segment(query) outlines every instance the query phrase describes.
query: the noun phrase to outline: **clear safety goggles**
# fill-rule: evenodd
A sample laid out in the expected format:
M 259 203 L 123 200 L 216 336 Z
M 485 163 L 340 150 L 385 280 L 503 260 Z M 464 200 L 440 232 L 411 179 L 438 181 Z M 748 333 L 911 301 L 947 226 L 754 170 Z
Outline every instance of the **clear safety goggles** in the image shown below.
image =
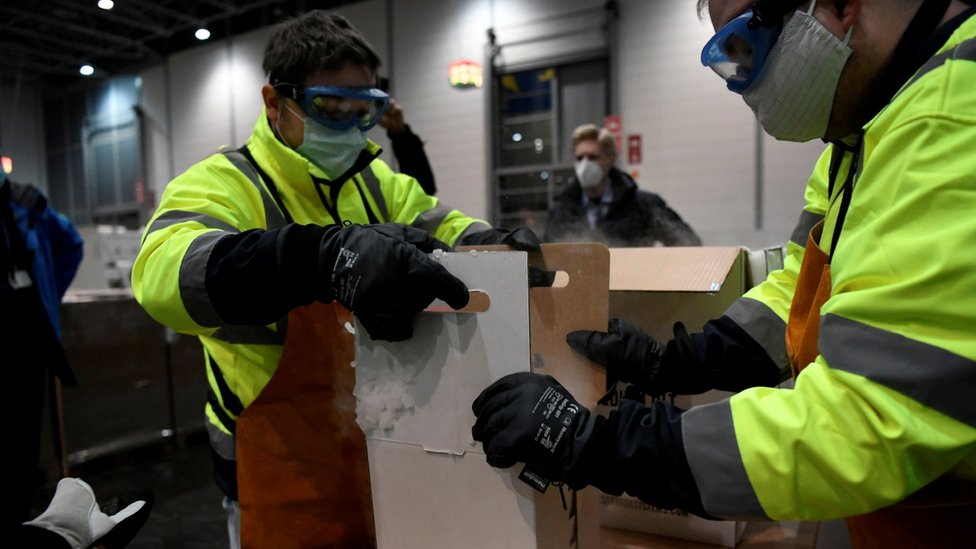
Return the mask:
M 343 131 L 356 127 L 361 131 L 366 131 L 375 126 L 383 115 L 389 103 L 389 95 L 378 88 L 352 88 L 333 86 L 314 86 L 302 87 L 286 83 L 278 83 L 273 85 L 276 90 L 300 104 L 305 114 L 332 130 Z
M 754 16 L 753 10 L 748 10 L 725 25 L 707 42 L 701 53 L 701 61 L 703 65 L 709 67 L 726 81 L 727 87 L 730 91 L 741 94 L 753 83 L 761 72 L 764 63 L 782 29 L 782 25 L 765 26 L 749 25 Z

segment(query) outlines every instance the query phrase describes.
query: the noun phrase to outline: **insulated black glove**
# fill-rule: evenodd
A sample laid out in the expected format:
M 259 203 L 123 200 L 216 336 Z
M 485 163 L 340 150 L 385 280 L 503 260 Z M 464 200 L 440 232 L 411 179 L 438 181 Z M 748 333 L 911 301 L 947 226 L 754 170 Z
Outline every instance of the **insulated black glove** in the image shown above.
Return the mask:
M 513 230 L 494 228 L 470 234 L 464 237 L 458 245 L 470 246 L 504 244 L 509 246 L 518 251 L 536 251 L 540 250 L 541 242 L 538 236 L 530 229 L 526 227 L 520 227 Z
M 522 372 L 503 377 L 484 390 L 473 403 L 472 409 L 477 419 L 472 431 L 473 440 L 482 441 L 488 464 L 494 467 L 507 468 L 524 461 L 528 468 L 552 481 L 561 481 L 576 489 L 587 485 L 582 473 L 587 470 L 588 443 L 600 429 L 603 419 L 581 406 L 563 386 L 551 376 Z
M 499 229 L 495 228 L 470 234 L 463 238 L 457 245 L 462 246 L 470 246 L 504 244 L 518 251 L 540 251 L 541 242 L 537 235 L 530 229 L 526 227 L 521 227 L 513 230 Z M 551 287 L 554 281 L 555 273 L 546 271 L 529 265 L 528 272 L 528 287 Z
M 607 332 L 591 331 L 576 331 L 566 335 L 567 342 L 574 350 L 606 368 L 609 381 L 622 381 L 633 384 L 646 394 L 653 396 L 658 396 L 672 389 L 668 386 L 668 376 L 661 370 L 665 348 L 657 341 L 644 333 L 637 327 L 621 319 L 611 319 Z
M 265 230 L 256 229 L 224 236 L 213 246 L 206 269 L 205 288 L 218 319 L 201 315 L 200 323 L 207 326 L 232 325 L 264 325 L 278 321 L 294 308 L 312 303 L 338 301 L 353 311 L 373 338 L 395 341 L 407 339 L 412 335 L 412 316 L 438 297 L 453 307 L 463 307 L 468 300 L 466 286 L 426 254 L 437 250 L 450 250 L 448 246 L 422 230 L 398 224 L 324 226 L 291 224 L 279 229 Z
M 404 225 L 389 223 L 378 225 L 349 225 L 323 238 L 319 260 L 319 272 L 328 273 L 334 298 L 353 312 L 373 339 L 400 341 L 412 337 L 414 315 L 426 307 L 436 298 L 440 298 L 453 308 L 463 307 L 468 302 L 468 291 L 464 283 L 452 275 L 442 266 L 427 255 L 435 250 L 450 250 L 448 246 L 424 231 Z

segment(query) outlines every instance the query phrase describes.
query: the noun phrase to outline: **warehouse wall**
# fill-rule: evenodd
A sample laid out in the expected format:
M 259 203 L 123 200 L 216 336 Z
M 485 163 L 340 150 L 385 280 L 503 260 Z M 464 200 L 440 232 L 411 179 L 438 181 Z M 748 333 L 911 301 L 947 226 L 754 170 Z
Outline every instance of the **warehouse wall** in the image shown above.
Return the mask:
M 819 142 L 799 145 L 779 143 L 758 132 L 751 111 L 698 61 L 701 47 L 712 33 L 709 23 L 699 21 L 691 0 L 622 0 L 615 63 L 619 81 L 611 84 L 625 134 L 641 134 L 644 142 L 642 163 L 628 166 L 622 157 L 619 167 L 637 174 L 641 186 L 660 194 L 698 230 L 708 245 L 741 244 L 753 247 L 781 244 L 788 236 L 802 206 L 803 184 L 823 144 Z M 554 27 L 572 25 L 567 15 L 604 6 L 601 0 L 367 0 L 339 9 L 364 33 L 385 60 L 380 72 L 392 78 L 395 98 L 403 105 L 409 123 L 424 140 L 438 180 L 439 196 L 448 203 L 476 216 L 488 216 L 488 130 L 487 89 L 459 91 L 447 86 L 447 64 L 455 59 L 485 60 L 486 28 L 495 27 L 501 38 L 513 41 L 552 34 Z M 226 41 L 212 43 L 172 56 L 165 64 L 143 72 L 143 107 L 150 121 L 146 178 L 158 195 L 171 177 L 221 147 L 242 145 L 260 113 L 261 55 L 268 28 Z M 563 60 L 599 41 L 582 30 L 577 38 L 539 41 L 530 48 L 505 48 L 506 63 Z M 379 127 L 371 132 L 371 138 L 386 146 L 385 136 Z
M 44 159 L 44 140 L 40 93 L 36 85 L 25 83 L 0 86 L 0 154 L 14 158 L 14 171 L 11 176 L 16 181 L 33 183 L 42 188 L 47 189 L 47 177 Z
M 689 1 L 675 0 L 652 2 L 633 0 L 620 2 L 617 96 L 624 134 L 639 133 L 644 139 L 643 163 L 620 167 L 637 174 L 641 186 L 661 194 L 702 234 L 707 244 L 744 244 L 755 248 L 780 243 L 791 231 L 802 203 L 803 182 L 823 144 L 783 144 L 759 135 L 750 110 L 697 61 L 702 43 L 712 34 L 708 24 L 700 22 Z M 553 32 L 545 25 L 523 25 L 522 21 L 559 21 L 562 15 L 602 6 L 604 2 L 589 0 L 555 2 L 551 0 L 404 0 L 397 2 L 370 0 L 340 9 L 368 38 L 385 59 L 381 73 L 392 78 L 395 94 L 416 132 L 423 137 L 438 179 L 441 199 L 476 216 L 488 215 L 488 160 L 486 90 L 455 91 L 446 85 L 446 65 L 457 58 L 484 60 L 487 27 L 497 28 L 500 36 L 521 40 Z M 148 163 L 150 184 L 161 191 L 170 173 L 178 173 L 218 147 L 243 143 L 260 111 L 260 56 L 267 33 L 266 28 L 224 43 L 210 44 L 181 53 L 143 75 L 146 110 L 159 120 Z M 580 39 L 567 44 L 538 43 L 533 53 L 538 60 L 563 58 L 567 47 L 580 47 Z M 508 49 L 506 62 L 525 62 L 526 53 Z M 378 129 L 370 136 L 385 146 L 384 133 Z M 757 166 L 757 145 L 761 142 L 764 162 Z M 173 128 L 172 139 L 166 139 L 169 123 Z
M 787 239 L 801 210 L 804 184 L 823 143 L 785 144 L 763 136 L 762 140 L 764 164 L 757 169 L 757 126 L 751 111 L 738 96 L 727 91 L 719 78 L 699 63 L 701 48 L 713 33 L 709 21 L 699 21 L 691 0 L 668 0 L 657 2 L 626 0 L 621 3 L 620 84 L 621 112 L 625 133 L 642 133 L 644 141 L 643 163 L 637 167 L 642 185 L 661 194 L 696 228 L 707 244 L 744 244 L 755 248 L 778 244 Z M 757 172 L 762 176 L 761 218 L 757 223 Z

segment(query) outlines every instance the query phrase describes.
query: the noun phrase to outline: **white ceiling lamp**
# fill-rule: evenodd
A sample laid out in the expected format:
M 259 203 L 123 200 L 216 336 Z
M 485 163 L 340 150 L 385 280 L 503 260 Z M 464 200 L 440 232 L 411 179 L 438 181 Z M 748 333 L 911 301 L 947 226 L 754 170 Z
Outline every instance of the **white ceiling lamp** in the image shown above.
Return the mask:
M 113 0 L 98 0 L 97 6 L 102 9 L 105 10 L 110 10 L 114 7 L 114 3 Z
M 203 26 L 195 31 L 194 35 L 198 40 L 203 41 L 209 39 L 211 35 L 210 31 Z
M 95 71 L 94 67 L 89 64 L 83 64 L 79 69 L 80 74 L 84 76 L 89 76 L 93 75 Z

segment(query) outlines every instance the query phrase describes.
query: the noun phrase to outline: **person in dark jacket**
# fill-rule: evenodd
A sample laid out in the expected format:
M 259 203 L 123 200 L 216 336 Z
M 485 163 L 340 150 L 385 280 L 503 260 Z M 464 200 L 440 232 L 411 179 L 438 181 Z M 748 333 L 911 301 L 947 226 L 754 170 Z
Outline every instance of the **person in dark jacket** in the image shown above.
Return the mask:
M 424 149 L 424 143 L 419 136 L 414 133 L 409 125 L 405 121 L 403 110 L 396 100 L 391 98 L 387 109 L 379 121 L 379 125 L 387 130 L 387 135 L 391 142 L 393 153 L 399 167 L 399 172 L 415 178 L 420 184 L 425 193 L 431 196 L 436 195 L 436 181 L 430 164 Z
M 688 224 L 657 194 L 641 190 L 631 176 L 614 167 L 616 154 L 614 139 L 608 130 L 587 123 L 575 129 L 572 139 L 574 149 L 576 178 L 555 200 L 555 204 L 550 210 L 544 240 L 548 242 L 600 242 L 612 247 L 687 246 L 701 246 L 701 240 Z
M 0 399 L 0 412 L 7 420 L 4 436 L 5 444 L 13 450 L 8 456 L 13 462 L 2 515 L 4 525 L 17 525 L 27 519 L 35 492 L 39 484 L 38 471 L 43 404 L 48 370 L 59 377 L 65 386 L 74 386 L 75 381 L 60 343 L 59 307 L 63 296 L 79 267 L 83 252 L 83 241 L 71 222 L 48 205 L 47 199 L 35 186 L 8 181 L 6 171 L 0 169 L 0 305 L 0 346 L 6 386 L 11 398 Z

